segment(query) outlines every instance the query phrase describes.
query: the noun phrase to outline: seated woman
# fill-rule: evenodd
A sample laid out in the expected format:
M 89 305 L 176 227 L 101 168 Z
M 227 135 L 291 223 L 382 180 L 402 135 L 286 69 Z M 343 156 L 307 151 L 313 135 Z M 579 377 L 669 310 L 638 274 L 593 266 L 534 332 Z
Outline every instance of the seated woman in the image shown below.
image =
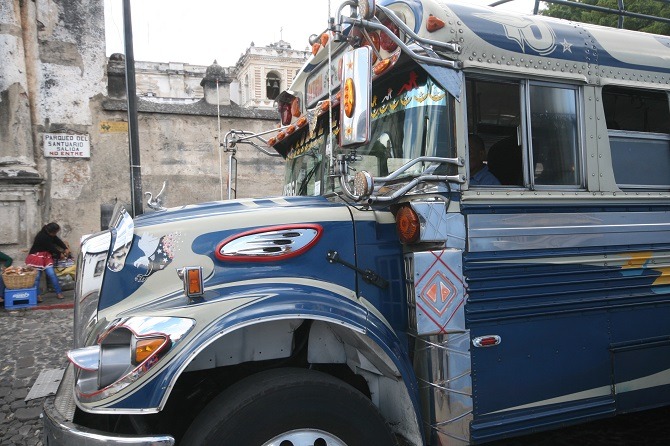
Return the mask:
M 36 279 L 35 286 L 38 287 L 41 275 L 41 270 L 44 270 L 56 293 L 59 300 L 64 298 L 58 279 L 54 270 L 54 260 L 65 258 L 69 255 L 69 250 L 67 246 L 57 235 L 60 230 L 60 226 L 56 222 L 51 222 L 44 226 L 35 237 L 33 244 L 25 261 L 26 265 L 35 267 L 38 271 Z M 37 300 L 41 302 L 41 297 Z

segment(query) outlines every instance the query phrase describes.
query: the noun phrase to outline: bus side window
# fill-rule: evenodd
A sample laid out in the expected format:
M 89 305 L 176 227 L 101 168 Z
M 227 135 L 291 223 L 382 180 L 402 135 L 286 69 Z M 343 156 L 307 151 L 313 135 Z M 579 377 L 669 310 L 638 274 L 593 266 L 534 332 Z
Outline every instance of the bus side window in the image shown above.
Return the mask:
M 481 138 L 485 144 L 488 169 L 500 182 L 502 186 L 527 186 L 531 188 L 583 188 L 582 158 L 579 129 L 578 86 L 524 80 L 516 81 L 498 81 L 474 78 L 467 81 L 468 115 L 468 132 Z M 522 134 L 528 135 L 528 142 L 524 152 Z
M 529 91 L 531 134 L 532 138 L 532 154 L 534 181 L 534 185 L 581 186 L 581 159 L 578 126 L 577 103 L 577 89 L 572 87 L 529 84 Z
M 608 130 L 614 174 L 618 186 L 623 189 L 645 188 L 666 190 L 670 188 L 670 120 L 670 107 L 667 92 L 641 90 L 627 87 L 607 86 L 603 88 L 603 104 Z
M 485 157 L 488 169 L 499 181 L 501 186 L 524 186 L 523 173 L 522 148 L 517 137 L 517 129 L 520 124 L 521 118 L 520 88 L 518 82 L 501 82 L 475 79 L 471 79 L 467 82 L 468 112 L 468 132 L 475 135 L 483 141 L 486 153 Z

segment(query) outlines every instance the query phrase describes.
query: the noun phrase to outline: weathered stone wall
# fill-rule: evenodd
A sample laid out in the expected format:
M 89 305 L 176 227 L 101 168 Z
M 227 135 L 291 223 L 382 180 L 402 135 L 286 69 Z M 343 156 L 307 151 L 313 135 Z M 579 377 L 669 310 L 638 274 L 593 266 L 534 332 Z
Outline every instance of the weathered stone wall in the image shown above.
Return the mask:
M 26 72 L 21 13 L 18 0 L 0 3 L 0 198 L 0 250 L 16 257 L 31 235 L 30 228 L 38 218 L 38 184 L 42 181 L 35 168 L 31 128 L 30 102 L 28 96 L 28 80 Z
M 130 174 L 123 60 L 114 60 L 108 69 L 105 48 L 102 0 L 1 0 L 0 5 L 0 250 L 13 256 L 19 262 L 23 261 L 35 235 L 46 222 L 57 221 L 62 227 L 61 236 L 76 247 L 83 236 L 101 230 L 101 208 L 115 202 L 130 203 Z M 227 198 L 228 153 L 219 154 L 219 110 L 221 138 L 232 128 L 257 132 L 277 127 L 277 111 L 243 108 L 230 101 L 230 91 L 226 90 L 217 104 L 202 98 L 196 103 L 139 100 L 139 128 L 143 190 L 157 194 L 166 180 L 167 186 L 162 198 L 167 207 L 220 199 L 223 180 L 223 197 Z M 283 175 L 281 159 L 268 157 L 248 146 L 239 146 L 237 197 L 280 195 Z M 89 136 L 90 158 L 46 157 L 43 148 L 44 133 Z M 224 83 L 228 89 L 232 79 L 226 78 Z M 194 83 L 190 78 L 181 85 Z
M 140 101 L 138 114 L 143 191 L 156 195 L 162 187 L 163 181 L 167 182 L 166 190 L 161 197 L 165 206 L 170 207 L 221 199 L 221 180 L 223 185 L 223 198 L 227 199 L 228 154 L 223 152 L 219 159 L 218 125 L 214 107 L 202 101 L 193 107 L 186 105 L 178 108 L 163 104 L 154 104 Z M 238 198 L 281 194 L 283 176 L 283 164 L 279 158 L 272 158 L 246 145 L 240 147 L 237 153 L 238 163 Z M 105 153 L 103 164 L 110 170 L 114 166 L 116 181 L 105 185 L 105 197 L 100 203 L 109 203 L 117 199 L 128 204 L 130 200 L 130 193 L 127 133 L 122 130 L 116 132 L 102 131 L 94 137 L 99 151 Z M 277 119 L 224 116 L 221 120 L 221 138 L 232 128 L 258 132 L 275 127 Z M 104 105 L 100 121 L 126 122 L 125 102 L 107 100 Z M 158 108 L 172 112 L 155 112 Z M 151 211 L 145 204 L 144 211 Z M 208 114 L 213 109 L 214 115 Z
M 42 0 L 30 1 L 4 0 L 0 7 L 0 173 L 0 203 L 3 211 L 0 216 L 0 248 L 20 261 L 24 258 L 34 236 L 44 223 L 54 220 L 63 223 L 63 236 L 68 238 L 76 225 L 71 204 L 77 201 L 90 175 L 88 160 L 82 159 L 75 160 L 45 157 L 42 150 L 43 133 L 64 133 L 87 134 L 93 126 L 91 98 L 102 93 L 105 63 L 103 21 L 103 5 L 101 1 L 75 0 Z

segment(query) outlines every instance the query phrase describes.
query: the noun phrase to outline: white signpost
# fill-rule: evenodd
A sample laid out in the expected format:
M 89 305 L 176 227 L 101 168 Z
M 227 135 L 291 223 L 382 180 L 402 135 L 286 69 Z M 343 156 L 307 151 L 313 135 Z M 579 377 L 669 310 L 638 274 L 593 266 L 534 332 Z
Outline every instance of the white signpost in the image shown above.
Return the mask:
M 90 143 L 88 134 L 74 134 L 52 133 L 45 133 L 43 136 L 44 157 L 51 157 L 78 158 L 90 158 Z

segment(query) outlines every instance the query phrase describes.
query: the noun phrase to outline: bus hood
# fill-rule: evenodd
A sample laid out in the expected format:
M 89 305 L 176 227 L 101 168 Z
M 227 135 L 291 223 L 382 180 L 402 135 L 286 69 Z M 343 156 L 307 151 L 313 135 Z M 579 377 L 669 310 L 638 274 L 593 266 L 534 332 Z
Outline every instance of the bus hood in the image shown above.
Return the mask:
M 158 300 L 169 306 L 187 305 L 189 301 L 184 294 L 184 285 L 176 271 L 185 267 L 202 267 L 205 287 L 204 301 L 221 298 L 239 282 L 240 286 L 268 280 L 326 280 L 351 289 L 355 288 L 355 274 L 332 274 L 333 266 L 327 260 L 328 250 L 337 250 L 340 257 L 354 263 L 354 230 L 350 211 L 346 205 L 331 202 L 321 197 L 282 197 L 262 199 L 238 200 L 191 205 L 143 215 L 135 219 L 132 241 L 127 256 L 116 268 L 105 268 L 98 306 L 99 310 L 119 305 L 113 312 L 130 310 Z

